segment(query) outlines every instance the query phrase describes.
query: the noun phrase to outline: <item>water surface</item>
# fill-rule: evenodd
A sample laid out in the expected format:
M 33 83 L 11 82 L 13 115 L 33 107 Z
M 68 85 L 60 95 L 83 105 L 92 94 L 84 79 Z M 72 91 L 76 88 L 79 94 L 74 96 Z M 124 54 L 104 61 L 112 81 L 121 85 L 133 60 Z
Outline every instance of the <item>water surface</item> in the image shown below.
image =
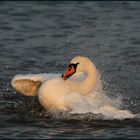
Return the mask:
M 1 127 L 0 134 L 0 138 L 9 138 L 14 139 L 25 138 L 72 138 L 77 139 L 86 138 L 84 139 L 93 138 L 126 138 L 139 139 L 140 124 L 139 119 L 127 119 L 122 121 L 116 120 L 107 120 L 107 121 L 95 119 L 94 121 L 88 116 L 85 120 L 75 119 L 56 119 L 43 113 L 43 109 L 38 102 L 37 98 L 24 97 L 17 94 L 12 88 L 10 84 L 11 79 L 15 74 L 40 73 L 62 73 L 65 69 L 69 61 L 73 56 L 82 55 L 89 57 L 96 65 L 102 76 L 102 80 L 104 83 L 104 89 L 106 94 L 111 97 L 123 96 L 124 108 L 139 114 L 140 110 L 140 46 L 140 2 L 102 2 L 76 2 L 72 1 L 64 2 L 32 2 L 34 1 L 20 2 L 8 1 L 6 2 L 0 2 L 0 88 L 0 123 Z

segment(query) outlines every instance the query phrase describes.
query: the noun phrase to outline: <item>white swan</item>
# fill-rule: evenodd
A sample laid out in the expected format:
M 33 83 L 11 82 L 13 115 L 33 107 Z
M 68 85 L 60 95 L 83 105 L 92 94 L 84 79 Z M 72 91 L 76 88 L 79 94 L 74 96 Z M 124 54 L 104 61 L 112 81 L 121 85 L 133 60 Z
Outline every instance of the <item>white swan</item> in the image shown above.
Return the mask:
M 60 74 L 50 75 L 47 74 L 17 75 L 12 79 L 11 83 L 14 88 L 19 92 L 27 96 L 34 96 L 38 95 L 39 100 L 41 104 L 46 110 L 55 109 L 67 111 L 70 111 L 70 113 L 86 113 L 91 112 L 95 114 L 101 113 L 106 116 L 108 117 L 115 118 L 131 118 L 135 116 L 128 111 L 126 110 L 120 110 L 113 105 L 112 107 L 112 100 L 104 94 L 103 94 L 98 73 L 96 67 L 87 57 L 77 56 L 72 59 L 69 64 L 68 68 L 60 78 Z M 80 75 L 84 76 L 78 81 L 77 82 L 75 77 L 76 77 Z M 70 78 L 72 75 L 73 79 Z M 71 111 L 68 109 L 72 109 Z
M 62 109 L 62 108 L 66 110 L 66 104 L 64 100 L 64 97 L 72 92 L 76 92 L 82 95 L 86 95 L 87 94 L 95 87 L 96 83 L 96 68 L 95 66 L 88 58 L 80 56 L 77 56 L 72 59 L 69 66 L 67 71 L 63 74 L 62 78 L 61 79 L 60 74 L 34 74 L 18 75 L 14 76 L 14 77 L 11 82 L 13 88 L 18 92 L 26 96 L 34 96 L 38 95 L 40 103 L 42 104 L 45 109 L 55 108 Z M 75 77 L 77 77 L 80 75 L 86 75 L 86 79 L 81 82 L 77 82 Z M 74 75 L 73 78 L 68 78 L 73 75 Z

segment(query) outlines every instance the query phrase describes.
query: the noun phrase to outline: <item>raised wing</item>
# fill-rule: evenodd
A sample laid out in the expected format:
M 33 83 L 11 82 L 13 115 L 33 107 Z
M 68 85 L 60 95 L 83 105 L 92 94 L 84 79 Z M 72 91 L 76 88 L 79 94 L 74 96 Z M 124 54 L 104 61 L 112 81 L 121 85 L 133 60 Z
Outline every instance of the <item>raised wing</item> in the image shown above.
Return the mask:
M 17 92 L 22 94 L 26 96 L 36 96 L 38 93 L 38 91 L 43 82 L 50 79 L 57 77 L 60 77 L 60 74 L 46 73 L 42 74 L 26 74 L 20 75 L 22 74 L 15 75 L 13 79 L 11 80 L 11 84 L 12 86 Z

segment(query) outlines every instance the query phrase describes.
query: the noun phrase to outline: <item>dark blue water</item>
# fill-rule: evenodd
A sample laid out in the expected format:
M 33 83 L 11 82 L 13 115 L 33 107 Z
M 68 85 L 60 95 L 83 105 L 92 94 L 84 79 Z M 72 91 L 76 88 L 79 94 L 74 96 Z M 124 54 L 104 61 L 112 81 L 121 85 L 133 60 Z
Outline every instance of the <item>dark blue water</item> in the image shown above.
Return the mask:
M 82 55 L 89 57 L 96 65 L 102 76 L 102 81 L 105 81 L 104 89 L 107 95 L 114 98 L 121 95 L 124 99 L 124 108 L 136 113 L 140 113 L 140 2 L 136 1 L 124 2 L 123 1 L 101 2 L 85 2 L 68 1 L 62 2 L 42 2 L 25 1 L 20 2 L 16 1 L 9 1 L 5 2 L 0 2 L 0 88 L 0 124 L 1 128 L 0 133 L 0 138 L 6 138 L 17 139 L 22 138 L 26 139 L 33 138 L 70 138 L 77 139 L 99 138 L 103 139 L 116 138 L 127 138 L 138 139 L 140 136 L 140 123 L 139 119 L 123 120 L 124 121 L 114 120 L 108 120 L 108 121 L 97 119 L 93 120 L 88 118 L 84 120 L 76 119 L 54 119 L 49 115 L 44 113 L 43 109 L 36 98 L 25 97 L 18 94 L 13 90 L 10 84 L 11 79 L 15 74 L 38 73 L 62 73 L 65 69 L 69 61 L 73 56 Z

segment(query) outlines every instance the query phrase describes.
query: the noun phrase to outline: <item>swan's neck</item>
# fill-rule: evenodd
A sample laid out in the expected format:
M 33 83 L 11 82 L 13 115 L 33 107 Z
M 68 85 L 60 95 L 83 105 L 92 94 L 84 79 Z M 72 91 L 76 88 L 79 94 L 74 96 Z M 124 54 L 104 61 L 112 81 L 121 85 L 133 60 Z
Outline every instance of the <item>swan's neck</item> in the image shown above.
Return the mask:
M 86 71 L 83 72 L 87 75 L 86 76 L 85 80 L 83 80 L 83 81 L 79 83 L 77 82 L 75 83 L 75 87 L 76 91 L 82 94 L 82 95 L 86 95 L 87 94 L 95 87 L 97 78 L 95 77 L 97 76 L 96 73 L 96 68 L 94 64 L 90 63 L 87 67 Z

